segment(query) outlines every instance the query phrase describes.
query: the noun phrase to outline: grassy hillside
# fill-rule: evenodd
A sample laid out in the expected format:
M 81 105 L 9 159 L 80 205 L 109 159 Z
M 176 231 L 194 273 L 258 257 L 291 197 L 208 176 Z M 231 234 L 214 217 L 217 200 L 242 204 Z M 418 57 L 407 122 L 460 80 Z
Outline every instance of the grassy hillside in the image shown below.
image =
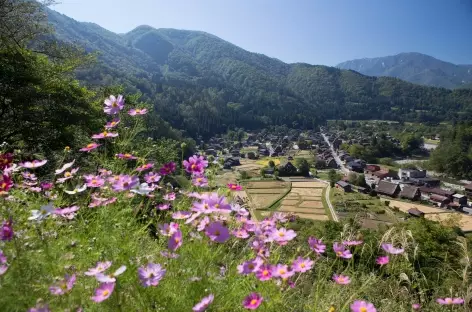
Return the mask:
M 428 220 L 410 219 L 397 226 L 377 231 L 363 230 L 352 220 L 344 225 L 333 222 L 314 223 L 276 214 L 261 222 L 252 221 L 247 209 L 232 203 L 232 195 L 229 189 L 209 189 L 201 183 L 204 179 L 213 177 L 217 168 L 208 165 L 203 158 L 193 157 L 177 168 L 164 157 L 172 151 L 158 153 L 142 142 L 138 134 L 143 131 L 141 115 L 129 116 L 134 108 L 125 104 L 123 110 L 109 102 L 107 120 L 120 117 L 121 122 L 102 136 L 113 135 L 104 139 L 95 139 L 101 146 L 87 145 L 79 164 L 73 162 L 70 151 L 65 152 L 63 165 L 53 174 L 42 168 L 46 161 L 24 162 L 21 155 L 2 155 L 3 180 L 1 185 L 3 194 L 0 210 L 1 229 L 0 276 L 0 305 L 4 311 L 23 311 L 34 306 L 38 308 L 48 304 L 51 311 L 65 310 L 80 311 L 189 311 L 243 311 L 250 309 L 265 311 L 376 311 L 412 311 L 412 304 L 421 304 L 426 311 L 468 311 L 470 274 L 467 260 L 470 254 L 466 239 L 458 235 L 455 229 L 445 228 Z M 191 174 L 201 176 L 203 180 L 193 179 L 193 186 L 176 189 L 189 183 L 176 182 L 191 178 Z M 12 170 L 19 163 L 19 170 Z
M 295 124 L 299 127 L 309 128 L 322 123 L 327 119 L 382 119 L 412 121 L 436 121 L 470 119 L 471 101 L 471 90 L 451 90 L 419 86 L 393 78 L 373 78 L 354 72 L 329 67 L 304 64 L 286 64 L 276 59 L 247 51 L 208 33 L 193 31 L 169 29 L 157 29 L 147 26 L 141 26 L 124 35 L 114 34 L 93 24 L 77 22 L 63 15 L 49 11 L 50 21 L 55 27 L 59 39 L 85 46 L 88 51 L 98 51 L 98 65 L 78 73 L 78 79 L 93 85 L 123 84 L 128 92 L 142 92 L 145 100 L 153 103 L 156 111 L 174 127 L 185 130 L 188 134 L 206 136 L 232 127 L 259 128 L 269 125 Z M 238 110 L 228 109 L 228 103 L 237 103 Z

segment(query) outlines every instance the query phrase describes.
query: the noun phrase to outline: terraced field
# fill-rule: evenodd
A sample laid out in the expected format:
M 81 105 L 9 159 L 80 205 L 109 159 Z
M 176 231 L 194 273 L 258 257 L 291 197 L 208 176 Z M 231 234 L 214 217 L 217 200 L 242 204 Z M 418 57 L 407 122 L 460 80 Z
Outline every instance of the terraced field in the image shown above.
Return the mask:
M 322 202 L 323 189 L 326 187 L 326 184 L 312 181 L 308 181 L 306 182 L 292 182 L 292 189 L 282 201 L 279 211 L 292 213 L 301 218 L 324 221 L 329 220 L 328 216 Z
M 272 205 L 286 195 L 290 188 L 290 182 L 274 181 L 251 181 L 243 184 L 245 190 L 250 202 L 253 209 L 260 210 L 268 209 Z

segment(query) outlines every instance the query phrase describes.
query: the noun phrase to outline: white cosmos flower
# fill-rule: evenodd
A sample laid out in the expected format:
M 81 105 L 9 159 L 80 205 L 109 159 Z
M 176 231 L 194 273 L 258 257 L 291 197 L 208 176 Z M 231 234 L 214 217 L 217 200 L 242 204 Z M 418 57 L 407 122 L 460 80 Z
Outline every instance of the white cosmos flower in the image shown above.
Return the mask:
M 102 283 L 114 283 L 116 280 L 116 276 L 118 276 L 122 274 L 122 273 L 126 271 L 126 265 L 125 267 L 124 265 L 119 268 L 112 274 L 110 275 L 106 275 L 102 273 L 99 273 L 95 275 L 95 276 L 97 280 L 98 281 Z
M 31 211 L 32 215 L 27 219 L 30 220 L 41 221 L 49 216 L 55 209 L 52 202 L 48 203 L 50 204 L 40 207 L 40 209 L 38 210 L 33 210 Z
M 142 183 L 136 188 L 131 190 L 131 192 L 141 195 L 147 195 L 155 189 L 154 187 L 150 187 L 147 183 Z
M 85 184 L 81 186 L 76 186 L 76 188 L 75 189 L 71 191 L 67 190 L 64 190 L 66 193 L 71 195 L 75 194 L 80 193 L 86 190 L 87 186 Z
M 57 175 L 62 173 L 69 168 L 72 167 L 75 162 L 75 158 L 73 161 L 65 164 L 59 169 L 55 170 L 55 174 Z

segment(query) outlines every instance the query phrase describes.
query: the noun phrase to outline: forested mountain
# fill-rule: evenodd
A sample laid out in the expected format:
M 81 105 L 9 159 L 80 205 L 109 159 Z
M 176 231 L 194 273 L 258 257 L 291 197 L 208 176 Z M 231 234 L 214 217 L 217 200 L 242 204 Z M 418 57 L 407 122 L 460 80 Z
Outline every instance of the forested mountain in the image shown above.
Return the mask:
M 304 64 L 287 64 L 264 55 L 249 52 L 208 33 L 173 29 L 157 29 L 147 26 L 141 26 L 126 34 L 120 35 L 108 31 L 94 24 L 79 22 L 53 11 L 49 11 L 49 20 L 54 25 L 58 39 L 84 46 L 88 52 L 99 51 L 99 61 L 95 66 L 78 72 L 77 78 L 91 85 L 123 84 L 128 92 L 143 92 L 143 99 L 153 104 L 156 111 L 175 128 L 186 130 L 188 135 L 205 136 L 234 127 L 253 129 L 275 124 L 309 128 L 324 122 L 328 119 L 379 119 L 421 121 L 436 121 L 472 118 L 472 91 L 467 89 L 453 91 L 441 88 L 433 88 L 416 85 L 393 78 L 365 76 L 356 72 L 329 67 Z
M 395 77 L 414 83 L 423 85 L 448 88 L 453 89 L 453 88 L 469 86 L 472 82 L 472 65 L 458 65 L 442 61 L 427 55 L 419 53 L 401 53 L 396 55 L 376 58 L 366 58 L 347 61 L 337 65 L 339 69 L 353 70 L 365 75 Z

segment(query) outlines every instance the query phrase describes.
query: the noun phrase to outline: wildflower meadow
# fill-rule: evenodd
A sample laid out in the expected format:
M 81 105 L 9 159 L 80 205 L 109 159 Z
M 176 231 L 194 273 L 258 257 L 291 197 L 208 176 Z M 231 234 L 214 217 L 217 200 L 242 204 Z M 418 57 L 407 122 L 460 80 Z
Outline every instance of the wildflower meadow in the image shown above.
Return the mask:
M 147 108 L 127 107 L 123 95 L 107 97 L 102 111 L 108 117 L 102 133 L 92 133 L 88 144 L 76 152 L 66 148 L 57 166 L 51 167 L 47 158 L 24 158 L 20 152 L 4 150 L 0 158 L 1 179 L 0 232 L 0 311 L 249 311 L 350 311 L 357 312 L 394 311 L 468 311 L 471 294 L 469 286 L 469 252 L 466 239 L 429 221 L 420 221 L 379 231 L 361 229 L 355 221 L 341 224 L 332 221 L 313 223 L 276 212 L 263 220 L 257 220 L 249 207 L 235 200 L 234 192 L 242 189 L 240 184 L 231 184 L 224 188 L 215 188 L 213 181 L 219 165 L 210 163 L 201 155 L 161 162 L 166 157 L 150 151 L 147 140 L 136 141 L 142 130 L 140 119 L 149 112 Z M 430 233 L 438 233 L 433 240 L 427 237 Z M 445 251 L 442 246 L 449 246 L 452 251 Z

